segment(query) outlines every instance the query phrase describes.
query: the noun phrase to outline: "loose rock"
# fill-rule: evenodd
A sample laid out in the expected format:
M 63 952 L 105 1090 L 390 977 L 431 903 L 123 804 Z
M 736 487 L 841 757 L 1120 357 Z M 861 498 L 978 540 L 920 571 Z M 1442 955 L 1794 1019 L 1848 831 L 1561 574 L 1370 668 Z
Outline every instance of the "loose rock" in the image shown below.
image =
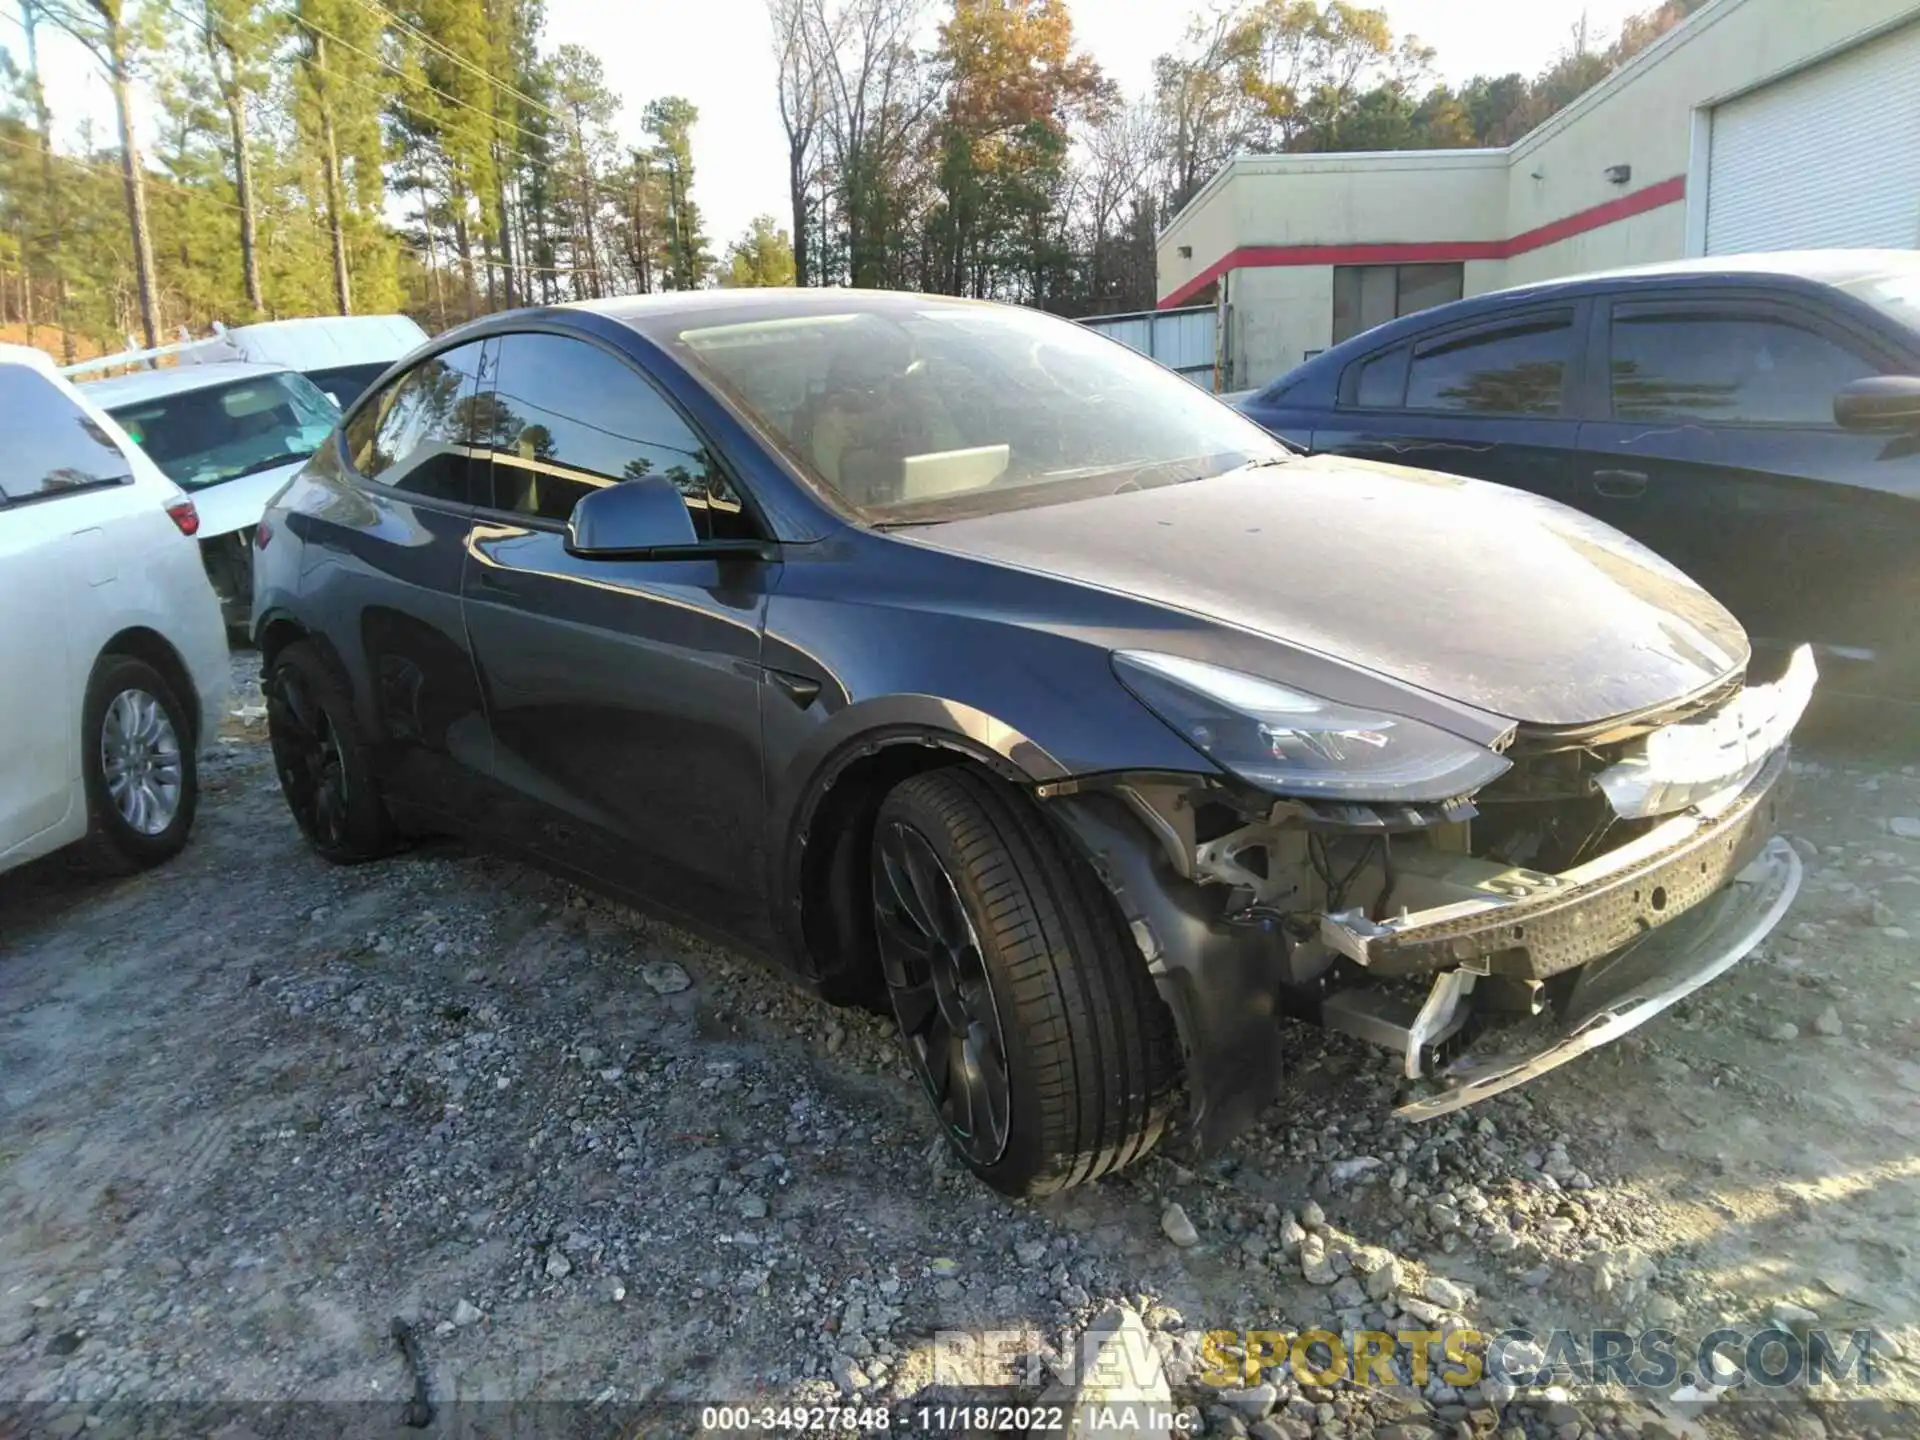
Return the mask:
M 641 977 L 644 983 L 658 994 L 665 995 L 682 992 L 690 988 L 692 981 L 686 970 L 677 963 L 670 961 L 652 961 L 641 965 Z
M 1180 1204 L 1175 1202 L 1167 1205 L 1161 1216 L 1161 1226 L 1164 1234 L 1175 1245 L 1181 1248 L 1190 1248 L 1199 1244 L 1200 1238 L 1198 1231 Z

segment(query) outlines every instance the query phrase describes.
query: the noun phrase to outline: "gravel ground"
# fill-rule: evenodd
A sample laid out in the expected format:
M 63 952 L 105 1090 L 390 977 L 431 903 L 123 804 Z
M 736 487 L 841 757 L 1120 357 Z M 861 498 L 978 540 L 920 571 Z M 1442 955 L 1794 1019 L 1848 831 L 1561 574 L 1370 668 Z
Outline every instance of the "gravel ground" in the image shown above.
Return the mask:
M 1649 1403 L 1587 1391 L 1316 1387 L 1277 1371 L 1274 1389 L 1229 1398 L 1185 1382 L 1183 1331 L 1233 1329 L 1667 1326 L 1686 1334 L 1768 1321 L 1875 1330 L 1890 1359 L 1880 1395 L 1917 1393 L 1920 1305 L 1920 767 L 1901 757 L 1849 761 L 1840 743 L 1802 747 L 1790 825 L 1809 877 L 1795 910 L 1761 955 L 1633 1037 L 1519 1092 L 1423 1127 L 1389 1117 L 1390 1076 L 1377 1051 L 1298 1029 L 1289 1097 L 1226 1154 L 1190 1166 L 1159 1157 L 1107 1182 L 1038 1204 L 1007 1203 L 947 1163 L 885 1024 L 814 1001 L 740 960 L 519 866 L 443 845 L 344 871 L 306 852 L 274 786 L 253 686 L 208 762 L 200 829 L 186 855 L 156 874 L 103 883 L 54 860 L 0 879 L 0 1407 L 0 1434 L 313 1433 L 295 1411 L 225 1402 L 351 1401 L 392 1431 L 409 1387 L 389 1319 L 416 1325 L 437 1403 L 595 1401 L 604 1416 L 712 1399 L 915 1404 L 935 1396 L 935 1331 L 1021 1328 L 1056 1349 L 1117 1303 L 1171 1347 L 1174 1398 L 1208 1434 L 1327 1440 L 1355 1437 L 1916 1433 L 1916 1417 L 1888 1402 Z

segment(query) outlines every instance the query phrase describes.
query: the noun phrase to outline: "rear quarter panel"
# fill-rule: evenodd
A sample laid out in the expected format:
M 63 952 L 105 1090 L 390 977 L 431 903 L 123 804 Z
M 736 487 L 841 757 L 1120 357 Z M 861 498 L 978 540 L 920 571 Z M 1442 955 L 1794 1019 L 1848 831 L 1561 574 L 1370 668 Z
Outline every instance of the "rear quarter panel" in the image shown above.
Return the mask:
M 147 628 L 162 636 L 183 661 L 197 693 L 181 700 L 198 708 L 202 744 L 212 742 L 225 711 L 230 686 L 229 654 L 219 605 L 201 559 L 197 541 L 182 533 L 166 509 L 186 497 L 106 411 L 63 377 L 56 382 L 113 441 L 127 459 L 134 483 L 58 501 L 62 524 L 74 530 L 97 525 L 101 534 L 90 546 L 84 590 L 72 617 L 71 639 L 78 685 L 83 687 L 95 661 L 115 635 L 132 628 Z

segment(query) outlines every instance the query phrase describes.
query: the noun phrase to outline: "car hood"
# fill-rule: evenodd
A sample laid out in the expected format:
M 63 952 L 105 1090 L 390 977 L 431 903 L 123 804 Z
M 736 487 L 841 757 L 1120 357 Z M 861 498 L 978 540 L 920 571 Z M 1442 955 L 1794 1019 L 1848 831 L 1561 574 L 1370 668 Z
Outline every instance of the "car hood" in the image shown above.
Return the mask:
M 1553 502 L 1507 488 L 1432 472 L 1332 457 L 1315 457 L 1178 485 L 948 522 L 912 531 L 914 540 L 952 552 L 1079 582 L 1206 618 L 1338 661 L 1493 715 L 1534 727 L 1578 727 L 1658 708 L 1702 690 L 1738 671 L 1749 655 L 1745 632 L 1722 606 L 1672 566 L 1611 528 Z M 1291 678 L 1262 664 L 1271 679 Z
M 269 502 L 308 461 L 302 459 L 275 468 L 190 490 L 188 494 L 200 519 L 197 539 L 210 539 L 257 525 Z

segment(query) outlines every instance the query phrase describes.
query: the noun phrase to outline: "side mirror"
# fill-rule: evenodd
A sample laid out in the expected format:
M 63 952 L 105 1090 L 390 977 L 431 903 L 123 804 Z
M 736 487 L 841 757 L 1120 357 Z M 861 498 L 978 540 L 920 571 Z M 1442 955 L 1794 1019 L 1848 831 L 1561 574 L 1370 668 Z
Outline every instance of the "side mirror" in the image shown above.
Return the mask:
M 593 559 L 646 559 L 665 551 L 687 552 L 700 544 L 688 507 L 679 489 L 663 475 L 648 474 L 593 491 L 577 503 L 568 522 L 567 551 L 579 557 Z
M 1838 392 L 1834 401 L 1835 423 L 1847 430 L 1873 432 L 1893 432 L 1920 429 L 1920 376 L 1874 376 L 1852 382 Z

